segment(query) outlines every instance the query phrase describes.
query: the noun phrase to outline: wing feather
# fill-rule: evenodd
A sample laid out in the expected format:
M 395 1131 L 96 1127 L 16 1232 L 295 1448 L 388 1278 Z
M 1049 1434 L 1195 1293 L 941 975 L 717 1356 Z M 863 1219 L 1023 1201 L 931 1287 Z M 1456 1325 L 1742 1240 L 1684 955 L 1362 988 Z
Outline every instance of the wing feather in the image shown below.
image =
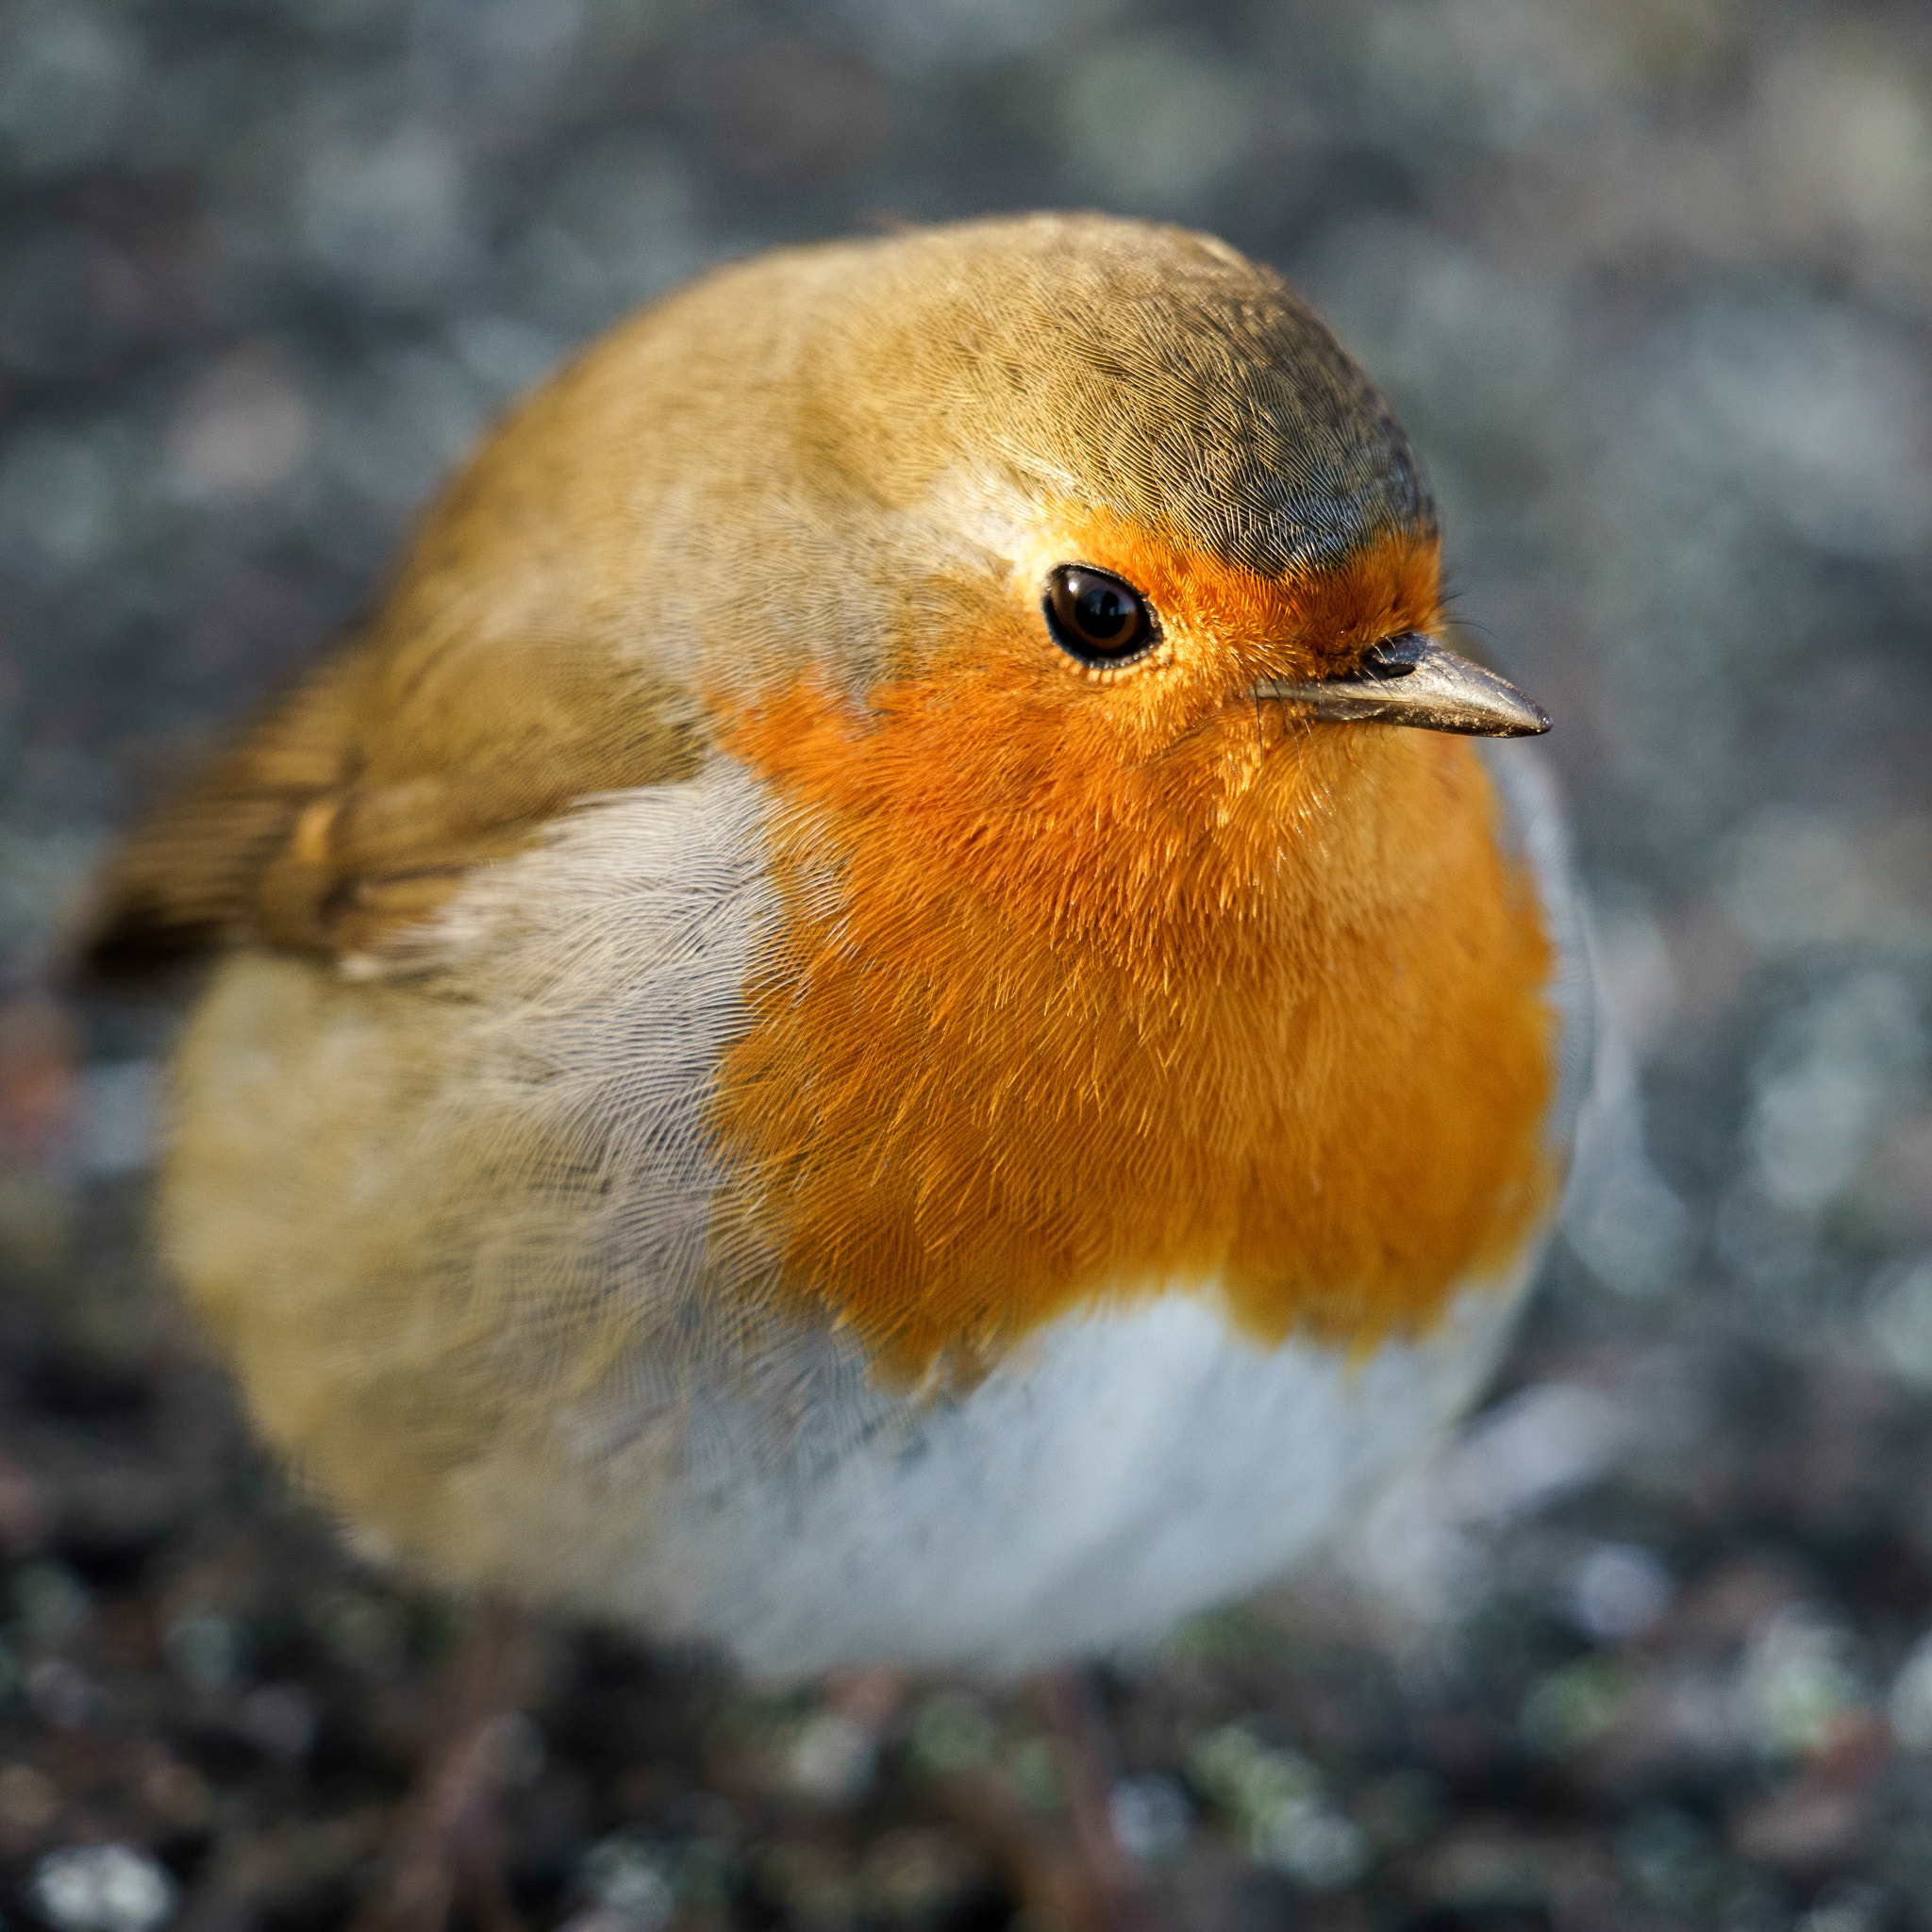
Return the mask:
M 570 643 L 507 641 L 443 655 L 426 677 L 408 652 L 352 636 L 218 754 L 132 833 L 103 872 L 85 915 L 77 950 L 87 965 L 110 974 L 136 971 L 185 955 L 252 944 L 335 958 L 401 957 L 473 872 L 531 848 L 545 826 L 586 796 L 688 778 L 703 758 L 695 706 L 675 687 Z

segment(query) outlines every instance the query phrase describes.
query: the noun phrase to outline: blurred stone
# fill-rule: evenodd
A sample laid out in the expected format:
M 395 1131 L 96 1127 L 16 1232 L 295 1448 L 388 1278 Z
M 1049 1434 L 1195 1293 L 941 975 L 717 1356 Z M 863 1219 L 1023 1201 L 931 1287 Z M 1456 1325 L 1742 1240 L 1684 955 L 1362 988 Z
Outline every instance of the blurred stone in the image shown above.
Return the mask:
M 1927 1065 L 1928 1040 L 1913 991 L 1894 973 L 1870 969 L 1848 975 L 1779 1021 L 1754 1072 L 1754 1091 L 1746 1131 L 1758 1180 L 1771 1200 L 1799 1213 L 1816 1212 L 1851 1185 L 1889 1119 L 1920 1091 Z
M 1301 1754 L 1266 1744 L 1247 1725 L 1232 1724 L 1198 1739 L 1188 1755 L 1191 1780 L 1231 1816 L 1255 1858 L 1285 1873 L 1311 1890 L 1325 1890 L 1350 1885 L 1362 1876 L 1374 1859 L 1374 1846 L 1361 1827 L 1337 1810 L 1324 1793 L 1319 1770 Z
M 52 1510 L 39 1485 L 25 1469 L 0 1453 L 0 1555 L 21 1555 L 38 1546 L 52 1523 Z
M 911 1681 L 910 1673 L 893 1664 L 835 1669 L 827 1674 L 824 1681 L 824 1695 L 827 1706 L 877 1738 L 892 1726 L 905 1705 Z
M 753 177 L 802 180 L 837 176 L 859 167 L 887 138 L 892 119 L 890 96 L 861 60 L 838 56 L 801 39 L 777 36 L 729 56 L 713 70 L 708 82 L 712 136 L 724 163 Z
M 936 1921 L 989 1885 L 991 1875 L 983 1860 L 955 1832 L 915 1826 L 885 1833 L 867 1849 L 856 1887 L 864 1906 L 891 1920 Z
M 122 1842 L 49 1852 L 34 1868 L 29 1889 L 37 1908 L 58 1932 L 154 1932 L 175 1915 L 179 1889 L 165 1868 L 145 1852 Z
M 54 1175 L 43 1173 L 7 1173 L 0 1169 L 0 1260 L 16 1280 L 24 1278 L 45 1285 L 57 1281 L 71 1265 L 75 1216 L 72 1191 Z
M 1056 1741 L 1044 1736 L 1031 1735 L 1014 1739 L 999 1756 L 998 1766 L 1008 1785 L 1034 1810 L 1049 1813 L 1064 1810 L 1067 1801 L 1066 1774 L 1061 1753 Z
M 1553 1909 L 1558 1924 L 1590 1924 L 1612 1900 L 1617 1887 L 1607 1853 L 1579 1835 L 1540 1836 L 1499 1821 L 1476 1820 L 1449 1834 L 1422 1862 L 1415 1887 L 1423 1902 L 1460 1913 Z
M 1171 1861 L 1184 1850 L 1192 1832 L 1193 1810 L 1180 1786 L 1171 1777 L 1153 1775 L 1123 1779 L 1116 1784 L 1109 1799 L 1109 1814 L 1116 1836 L 1131 1855 L 1144 1863 L 1158 1865 Z
M 1862 867 L 1878 895 L 1887 905 L 1897 908 L 1906 917 L 1898 926 L 1888 925 L 1881 935 L 1888 943 L 1912 949 L 1924 957 L 1932 953 L 1932 818 L 1910 810 L 1888 814 L 1873 826 L 1861 857 Z
M 871 1785 L 877 1759 L 876 1742 L 870 1731 L 841 1712 L 824 1710 L 810 1718 L 794 1740 L 788 1757 L 789 1777 L 796 1790 L 823 1803 L 842 1807 L 856 1804 Z
M 52 1822 L 59 1807 L 59 1793 L 50 1779 L 29 1765 L 15 1763 L 0 1767 L 0 1820 L 27 1833 L 38 1833 Z
M 1382 139 L 1520 152 L 1560 125 L 1575 139 L 1579 120 L 1603 110 L 1615 81 L 1618 46 L 1603 17 L 1582 7 L 1554 12 L 1510 0 L 1453 0 L 1446 6 L 1390 5 L 1367 16 L 1366 53 L 1371 82 L 1390 119 Z
M 922 1705 L 913 1721 L 908 1746 L 914 1763 L 927 1776 L 945 1776 L 984 1764 L 991 1757 L 997 1742 L 997 1729 L 981 1702 L 963 1692 L 948 1691 L 936 1694 Z
M 1885 60 L 1863 37 L 1813 29 L 1770 62 L 1759 82 L 1760 142 L 1789 219 L 1806 223 L 1834 240 L 1850 231 L 1891 258 L 1890 267 L 1922 266 L 1929 248 L 1923 213 L 1932 197 L 1932 107 L 1923 72 Z M 1886 266 L 1872 264 L 1882 279 Z
M 18 374 L 51 375 L 62 365 L 90 326 L 89 277 L 94 256 L 86 237 L 70 229 L 42 233 L 18 240 L 0 271 L 0 362 Z
M 1077 28 L 1099 28 L 1114 9 L 1112 0 L 837 0 L 834 10 L 859 44 L 867 48 L 890 73 L 910 79 L 954 66 L 976 67 L 1001 63 L 1045 50 Z
M 1699 1577 L 1682 1599 L 1674 1621 L 1703 1646 L 1740 1644 L 1780 1611 L 1806 1602 L 1808 1579 L 1793 1563 L 1760 1554 L 1735 1557 Z
M 218 497 L 252 497 L 279 486 L 303 458 L 311 440 L 310 413 L 301 389 L 270 352 L 246 347 L 230 354 L 198 377 L 178 406 L 168 431 L 168 446 L 183 491 Z
M 486 313 L 455 317 L 449 327 L 450 343 L 471 375 L 493 393 L 508 398 L 520 395 L 545 375 L 560 360 L 561 347 L 552 336 L 513 319 Z
M 1693 1240 L 1686 1207 L 1658 1174 L 1645 1147 L 1643 1105 L 1634 1058 L 1613 1012 L 1606 1016 L 1596 1045 L 1589 1088 L 1575 1131 L 1573 1164 L 1562 1205 L 1561 1226 L 1566 1241 L 1601 1283 L 1618 1294 L 1639 1297 L 1661 1293 L 1678 1279 L 1690 1262 Z
M 399 1611 L 390 1604 L 344 1590 L 316 1607 L 311 1615 L 325 1643 L 343 1664 L 380 1679 L 398 1675 L 407 1658 L 407 1636 Z
M 595 1905 L 571 1914 L 560 1922 L 558 1932 L 638 1932 L 638 1923 L 625 1917 L 623 1912 L 605 1906 Z M 651 1927 L 667 1922 L 660 1918 L 646 1923 L 645 1932 Z
M 610 130 L 576 148 L 546 182 L 528 225 L 511 251 L 508 267 L 517 286 L 519 312 L 546 328 L 575 337 L 613 322 L 630 308 L 674 286 L 704 266 L 708 257 L 698 216 L 695 183 L 688 160 L 663 142 L 633 132 Z
M 580 0 L 427 0 L 413 10 L 418 56 L 449 92 L 461 98 L 472 113 L 480 109 L 511 122 L 541 122 L 568 78 L 583 30 L 585 9 Z
M 1569 1606 L 1579 1629 L 1600 1641 L 1622 1641 L 1641 1636 L 1655 1628 L 1668 1611 L 1676 1589 L 1673 1577 L 1654 1553 L 1636 1544 L 1602 1543 L 1577 1562 L 1569 1580 Z
M 162 1638 L 163 1652 L 175 1672 L 192 1687 L 211 1693 L 231 1690 L 246 1680 L 250 1669 L 251 1649 L 246 1629 L 228 1617 L 202 1612 L 181 1618 L 169 1625 Z
M 1443 1624 L 1466 1613 L 1486 1574 L 1481 1541 L 1602 1476 L 1632 1442 L 1629 1420 L 1605 1392 L 1574 1385 L 1545 1384 L 1522 1390 L 1476 1419 L 1438 1457 L 1389 1490 L 1344 1545 L 1341 1557 L 1349 1573 L 1389 1608 L 1406 1619 Z
M 1420 1766 L 1408 1766 L 1389 1774 L 1365 1790 L 1354 1807 L 1355 1815 L 1376 1847 L 1386 1852 L 1408 1851 L 1439 1831 L 1448 1811 L 1448 1795 L 1441 1776 Z
M 1848 1709 L 1833 1722 L 1821 1747 L 1813 1753 L 1806 1768 L 1807 1774 L 1819 1783 L 1845 1789 L 1869 1789 L 1896 1758 L 1896 1740 L 1886 1717 L 1867 1702 Z
M 858 1874 L 850 1858 L 834 1845 L 795 1838 L 771 1838 L 758 1846 L 754 1863 L 761 1890 L 779 1900 L 791 1921 L 810 1927 L 844 1925 L 855 1922 L 858 1906 Z
M 107 8 L 25 4 L 12 13 L 0 46 L 0 135 L 15 166 L 27 175 L 48 175 L 100 160 L 117 131 L 140 70 L 141 52 L 128 27 Z
M 1753 1628 L 1740 1669 L 1738 1690 L 1742 1717 L 1757 1748 L 1773 1758 L 1810 1754 L 1827 1744 L 1840 1719 L 1870 1704 L 1870 1690 L 1853 1661 L 1853 1637 L 1840 1622 L 1815 1605 L 1796 1604 L 1776 1610 Z
M 1610 1659 L 1592 1656 L 1578 1659 L 1536 1680 L 1524 1701 L 1519 1721 L 1525 1742 L 1540 1755 L 1558 1759 L 1588 1746 L 1615 1726 L 1631 1695 L 1630 1674 Z
M 398 513 L 421 504 L 468 449 L 484 420 L 481 400 L 460 365 L 450 358 L 426 350 L 412 350 L 375 361 L 339 391 L 323 429 L 324 456 L 341 481 L 383 513 Z
M 1709 1775 L 1748 1762 L 1750 1751 L 1740 1726 L 1735 1686 L 1729 1675 L 1701 1663 L 1677 1662 L 1639 1674 L 1593 1659 L 1594 1669 L 1570 1666 L 1576 1677 L 1558 1676 L 1564 1694 L 1532 1713 L 1558 1753 L 1588 1752 L 1582 1768 L 1603 1785 L 1624 1790 L 1669 1773 Z M 1591 1695 L 1621 1685 L 1623 1694 L 1613 1702 L 1589 1702 Z
M 77 1109 L 78 1095 L 75 1062 L 77 1045 L 73 1019 L 52 1000 L 30 992 L 0 1005 L 0 1168 L 51 1164 L 64 1150 Z
M 1801 1781 L 1747 1807 L 1732 1819 L 1729 1841 L 1739 1856 L 1780 1869 L 1800 1872 L 1841 1866 L 1856 1850 L 1863 1829 L 1864 1807 L 1860 1792 Z
M 384 301 L 413 302 L 426 299 L 457 277 L 469 262 L 473 238 L 463 166 L 453 141 L 431 122 L 417 119 L 373 139 L 342 134 L 317 151 L 304 169 L 297 198 L 299 230 L 313 263 L 368 297 Z
M 548 1744 L 540 1726 L 525 1711 L 502 1712 L 491 1720 L 483 1733 L 482 1748 L 494 1763 L 496 1777 L 503 1788 L 512 1790 L 527 1790 L 538 1782 L 549 1759 Z
M 1788 1308 L 1808 1299 L 1819 1279 L 1822 1260 L 1817 1215 L 1771 1198 L 1754 1176 L 1736 1181 L 1720 1200 L 1711 1224 L 1717 1252 L 1736 1279 L 1766 1303 Z
M 75 1665 L 64 1659 L 52 1658 L 32 1665 L 25 1674 L 25 1686 L 28 1701 L 37 1713 L 57 1730 L 75 1731 L 90 1725 L 100 1713 L 101 1696 L 98 1686 Z
M 1755 814 L 1729 842 L 1722 898 L 1729 916 L 1763 956 L 1776 957 L 1815 945 L 1831 945 L 1883 937 L 1890 924 L 1888 896 L 1867 874 L 1863 859 L 1847 827 L 1827 815 L 1776 805 Z
M 1104 188 L 1114 204 L 1133 212 L 1171 213 L 1195 201 L 1239 164 L 1256 111 L 1252 89 L 1240 72 L 1201 47 L 1150 36 L 1124 36 L 1082 47 L 1060 98 L 1062 132 L 1075 169 Z
M 17 571 L 50 585 L 67 580 L 99 561 L 109 547 L 122 514 L 117 460 L 105 433 L 48 426 L 15 434 L 0 461 L 0 544 Z
M 1898 1119 L 1881 1133 L 1874 1158 L 1868 1165 L 1874 1218 L 1887 1236 L 1910 1240 L 1932 1236 L 1932 1108 Z
M 1364 1877 L 1374 1863 L 1374 1849 L 1366 1834 L 1352 1820 L 1323 1803 L 1284 1807 L 1259 1840 L 1250 1841 L 1257 1859 L 1280 1871 L 1309 1890 L 1329 1891 L 1352 1886 Z
M 162 1070 L 155 1060 L 142 1059 L 88 1066 L 82 1077 L 78 1166 L 85 1175 L 118 1175 L 141 1170 L 151 1163 L 161 1102 Z
M 1887 1703 L 1888 1718 L 1899 1744 L 1911 1751 L 1932 1751 L 1932 1632 L 1918 1641 L 1894 1677 Z
M 83 1581 L 68 1565 L 51 1557 L 42 1557 L 22 1565 L 13 1573 L 10 1593 L 20 1630 L 31 1644 L 43 1649 L 59 1647 L 83 1630 L 92 1613 L 92 1599 Z
M 1395 402 L 1419 446 L 1428 449 L 1432 482 L 1448 499 L 1448 520 L 1464 542 L 1480 542 L 1487 533 L 1471 524 L 1489 513 L 1486 491 L 1472 488 L 1472 478 L 1541 475 L 1557 456 L 1549 444 L 1558 418 L 1552 408 L 1566 358 L 1565 323 L 1544 289 L 1509 274 L 1468 244 L 1425 223 L 1382 217 L 1334 227 L 1297 263 L 1298 280 Z
M 206 1827 L 209 1821 L 212 1802 L 207 1783 L 194 1769 L 164 1752 L 156 1752 L 141 1774 L 141 1793 L 143 1801 L 165 1826 L 189 1832 Z
M 1932 1252 L 1889 1265 L 1874 1277 L 1867 1290 L 1864 1313 L 1866 1332 L 1881 1361 L 1890 1371 L 1913 1387 L 1932 1391 Z
M 1443 1487 L 1450 1510 L 1463 1522 L 1499 1522 L 1525 1515 L 1601 1476 L 1630 1439 L 1631 1422 L 1607 1393 L 1581 1386 L 1549 1383 L 1523 1390 L 1482 1415 L 1456 1447 L 1444 1468 Z
M 1677 986 L 1671 953 L 1660 925 L 1642 897 L 1624 885 L 1621 890 L 1599 887 L 1592 894 L 1594 956 L 1603 1000 L 1634 1055 L 1641 1061 L 1662 1041 L 1677 1010 Z
M 1860 558 L 1905 553 L 1932 530 L 1932 463 L 1908 428 L 1932 403 L 1932 376 L 1907 345 L 1881 325 L 1846 308 L 1789 298 L 1742 307 L 1711 304 L 1688 322 L 1673 402 L 1680 411 L 1671 451 L 1686 486 L 1724 479 L 1763 515 L 1822 550 Z
M 1708 1024 L 1729 1009 L 1748 982 L 1754 963 L 1752 945 L 1744 933 L 1720 905 L 1702 898 L 1679 909 L 1665 923 L 1664 933 L 1671 956 L 1679 1016 L 1686 1021 Z
M 653 1932 L 669 1924 L 675 1910 L 676 1891 L 666 1850 L 640 1832 L 625 1830 L 603 1839 L 587 1853 L 579 1869 L 578 1881 L 600 1911 L 627 1932 Z
M 1895 1922 L 1891 1902 L 1879 1886 L 1853 1879 L 1828 1885 L 1796 1923 L 1793 1932 L 1879 1932 Z
M 1638 1897 L 1647 1904 L 1673 1911 L 1707 1912 L 1719 1903 L 1730 1875 L 1724 1855 L 1707 1829 L 1688 1813 L 1673 1807 L 1658 1807 L 1639 1813 L 1618 1837 L 1618 1863 Z
M 297 1818 L 264 1830 L 232 1829 L 223 1835 L 217 1854 L 197 1878 L 195 1905 L 197 1915 L 205 1901 L 218 1910 L 253 1914 L 313 1898 L 325 1888 L 339 1888 L 349 1874 L 375 1857 L 392 1825 L 393 1808 L 385 1805 L 369 1805 L 350 1811 L 315 1818 Z
M 261 1748 L 277 1757 L 293 1759 L 305 1757 L 319 1728 L 320 1715 L 314 1697 L 298 1684 L 270 1683 L 258 1686 L 243 1698 L 239 1715 L 242 1732 Z

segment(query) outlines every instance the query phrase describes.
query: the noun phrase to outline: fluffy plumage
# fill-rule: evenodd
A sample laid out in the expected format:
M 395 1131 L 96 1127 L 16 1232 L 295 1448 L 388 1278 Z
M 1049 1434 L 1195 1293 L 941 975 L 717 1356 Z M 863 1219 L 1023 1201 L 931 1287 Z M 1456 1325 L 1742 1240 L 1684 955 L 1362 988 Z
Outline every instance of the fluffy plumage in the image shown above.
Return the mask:
M 511 416 L 436 505 L 375 615 L 129 845 L 104 886 L 98 953 L 121 960 L 210 945 L 226 953 L 183 1047 L 162 1207 L 169 1255 L 238 1366 L 258 1422 L 364 1536 L 455 1581 L 496 1580 L 726 1641 L 773 1672 L 883 1655 L 1016 1661 L 1132 1636 L 1287 1561 L 1468 1398 L 1526 1275 L 1568 1153 L 1559 1064 L 1578 1035 L 1559 870 L 1525 855 L 1548 831 L 1548 803 L 1511 804 L 1467 741 L 1382 725 L 1313 725 L 1254 688 L 1345 673 L 1384 639 L 1440 627 L 1435 515 L 1415 462 L 1376 391 L 1281 282 L 1205 238 L 1094 218 L 1035 218 L 777 255 L 710 276 L 598 343 Z M 1118 572 L 1159 614 L 1159 646 L 1130 666 L 1083 666 L 1054 645 L 1039 608 L 1045 573 L 1067 561 Z M 1080 1565 L 1027 1471 L 1099 1457 L 1132 1426 L 1141 1475 L 1095 1491 Z M 1191 1510 L 1196 1531 L 1153 1578 L 1154 1526 Z M 1256 1514 L 1257 1468 L 1279 1471 L 1281 1508 Z

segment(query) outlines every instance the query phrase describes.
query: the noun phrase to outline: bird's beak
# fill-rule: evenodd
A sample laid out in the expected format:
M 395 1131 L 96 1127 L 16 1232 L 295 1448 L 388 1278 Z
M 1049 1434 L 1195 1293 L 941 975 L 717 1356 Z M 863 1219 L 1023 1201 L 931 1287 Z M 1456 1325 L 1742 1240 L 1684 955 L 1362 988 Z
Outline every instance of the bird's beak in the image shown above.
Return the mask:
M 1466 735 L 1514 737 L 1541 734 L 1551 729 L 1551 720 L 1541 708 L 1502 677 L 1440 646 L 1421 633 L 1408 633 L 1373 646 L 1352 673 L 1318 681 L 1258 680 L 1252 688 L 1254 696 L 1291 702 L 1322 720 L 1336 722 L 1379 722 Z

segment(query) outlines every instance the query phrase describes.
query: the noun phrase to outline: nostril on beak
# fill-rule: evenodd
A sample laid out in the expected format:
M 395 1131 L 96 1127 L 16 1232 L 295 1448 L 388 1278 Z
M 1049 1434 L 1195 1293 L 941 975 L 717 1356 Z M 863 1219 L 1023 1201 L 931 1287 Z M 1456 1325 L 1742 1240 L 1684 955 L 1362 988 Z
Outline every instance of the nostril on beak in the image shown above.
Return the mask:
M 1424 641 L 1415 633 L 1378 642 L 1365 652 L 1357 669 L 1349 675 L 1358 679 L 1377 682 L 1407 677 L 1417 669 Z

